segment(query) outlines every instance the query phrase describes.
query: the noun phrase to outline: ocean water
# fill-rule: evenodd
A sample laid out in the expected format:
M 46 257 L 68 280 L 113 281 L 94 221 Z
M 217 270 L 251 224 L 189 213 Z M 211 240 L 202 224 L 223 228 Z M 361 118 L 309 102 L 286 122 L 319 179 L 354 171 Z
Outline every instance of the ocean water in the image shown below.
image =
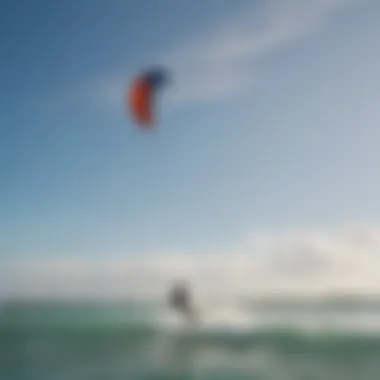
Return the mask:
M 0 380 L 81 380 L 200 379 L 237 380 L 241 379 L 274 380 L 380 380 L 380 306 L 376 303 L 350 304 L 301 302 L 247 303 L 244 308 L 231 305 L 202 311 L 201 322 L 198 326 L 186 327 L 159 302 L 137 301 L 30 301 L 4 302 L 0 307 Z

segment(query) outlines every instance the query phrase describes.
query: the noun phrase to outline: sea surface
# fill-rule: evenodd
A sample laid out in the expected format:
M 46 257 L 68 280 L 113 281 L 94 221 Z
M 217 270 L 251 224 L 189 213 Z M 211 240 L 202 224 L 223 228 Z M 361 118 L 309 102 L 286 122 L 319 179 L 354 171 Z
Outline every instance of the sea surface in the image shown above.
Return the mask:
M 0 306 L 0 380 L 87 380 L 194 379 L 237 380 L 241 379 L 278 380 L 380 380 L 380 304 L 375 302 L 294 302 L 290 301 L 260 302 L 248 302 L 243 306 L 230 305 L 202 310 L 200 323 L 196 326 L 186 326 L 166 309 L 160 302 L 146 301 L 20 300 L 3 302 Z

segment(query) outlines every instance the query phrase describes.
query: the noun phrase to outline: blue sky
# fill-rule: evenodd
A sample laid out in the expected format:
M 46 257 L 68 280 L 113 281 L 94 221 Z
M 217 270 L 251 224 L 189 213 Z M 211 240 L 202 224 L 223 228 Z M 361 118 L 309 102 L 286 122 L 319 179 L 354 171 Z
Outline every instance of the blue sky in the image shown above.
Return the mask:
M 378 226 L 380 211 L 379 147 L 380 97 L 380 78 L 379 71 L 380 3 L 376 1 L 313 0 L 227 1 L 218 0 L 196 1 L 91 1 L 71 0 L 57 2 L 39 1 L 1 1 L 0 158 L 0 254 L 4 257 L 94 257 L 168 251 L 202 252 L 237 245 L 255 231 L 276 231 L 307 228 L 320 229 L 350 225 Z M 124 92 L 132 75 L 149 64 L 163 64 L 172 72 L 173 81 L 159 96 L 159 127 L 152 133 L 141 133 L 133 127 L 123 108 Z

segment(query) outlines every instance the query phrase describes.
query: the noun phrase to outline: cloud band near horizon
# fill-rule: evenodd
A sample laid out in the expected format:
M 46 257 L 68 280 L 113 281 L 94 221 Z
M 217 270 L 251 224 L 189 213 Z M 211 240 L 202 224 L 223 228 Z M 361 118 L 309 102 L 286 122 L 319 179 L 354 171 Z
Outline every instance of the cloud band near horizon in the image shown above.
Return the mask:
M 380 293 L 380 228 L 348 228 L 325 231 L 299 230 L 278 232 L 256 233 L 234 247 L 218 252 L 196 252 L 180 253 L 166 252 L 129 256 L 121 252 L 117 255 L 105 255 L 101 258 L 91 257 L 60 257 L 24 259 L 3 259 L 0 268 L 0 297 L 23 296 L 96 296 L 106 297 L 123 296 L 156 296 L 164 294 L 172 281 L 177 278 L 187 278 L 199 294 L 217 294 L 225 296 L 251 296 L 259 294 L 293 294 L 366 293 Z

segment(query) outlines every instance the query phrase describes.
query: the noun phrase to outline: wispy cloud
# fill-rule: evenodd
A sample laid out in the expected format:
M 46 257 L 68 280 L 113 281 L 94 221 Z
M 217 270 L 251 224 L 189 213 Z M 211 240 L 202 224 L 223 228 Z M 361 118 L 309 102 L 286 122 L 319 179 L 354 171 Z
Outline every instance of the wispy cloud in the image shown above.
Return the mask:
M 177 277 L 190 279 L 198 294 L 207 295 L 213 294 L 233 297 L 237 295 L 247 296 L 259 293 L 306 293 L 327 294 L 331 292 L 368 293 L 380 292 L 380 228 L 346 228 L 332 231 L 294 231 L 263 233 L 255 233 L 236 247 L 225 252 L 211 253 L 155 253 L 150 255 L 132 256 L 105 256 L 101 258 L 53 258 L 4 261 L 0 267 L 0 282 L 1 296 L 16 294 L 31 295 L 98 295 L 104 296 L 151 295 L 163 295 L 172 280 Z
M 258 9 L 256 5 L 252 5 L 218 22 L 213 28 L 206 33 L 193 35 L 179 46 L 175 46 L 161 56 L 153 57 L 153 60 L 170 68 L 173 74 L 172 85 L 165 98 L 165 103 L 174 106 L 180 106 L 203 102 L 211 102 L 232 99 L 254 88 L 257 78 L 260 74 L 258 65 L 262 59 L 281 51 L 294 43 L 322 30 L 335 12 L 358 2 L 357 0 L 267 0 L 263 7 Z M 124 87 L 127 75 L 123 73 L 122 75 L 115 75 L 98 81 L 91 91 L 96 96 L 96 100 L 107 106 L 111 104 L 119 106 L 124 94 Z
M 258 74 L 258 64 L 260 60 L 287 48 L 291 44 L 303 39 L 321 30 L 330 19 L 334 12 L 349 5 L 354 1 L 344 0 L 272 0 L 265 2 L 264 9 L 249 8 L 241 10 L 238 14 L 220 22 L 218 26 L 207 35 L 196 36 L 191 40 L 170 52 L 164 59 L 165 63 L 172 68 L 178 80 L 175 91 L 171 91 L 173 101 L 181 103 L 211 101 L 235 97 L 253 88 Z
M 254 3 L 219 21 L 206 32 L 192 35 L 181 43 L 160 55 L 151 57 L 153 63 L 161 64 L 167 66 L 173 74 L 173 80 L 169 91 L 165 96 L 165 104 L 172 106 L 185 106 L 199 103 L 233 99 L 253 89 L 257 82 L 257 78 L 262 76 L 259 67 L 261 60 L 284 50 L 293 44 L 323 30 L 330 21 L 335 12 L 356 4 L 362 4 L 369 0 L 267 0 L 260 8 Z M 133 71 L 119 73 L 115 72 L 79 85 L 75 88 L 63 91 L 57 103 L 61 109 L 68 103 L 76 104 L 84 99 L 106 108 L 121 107 L 124 100 L 125 88 Z

